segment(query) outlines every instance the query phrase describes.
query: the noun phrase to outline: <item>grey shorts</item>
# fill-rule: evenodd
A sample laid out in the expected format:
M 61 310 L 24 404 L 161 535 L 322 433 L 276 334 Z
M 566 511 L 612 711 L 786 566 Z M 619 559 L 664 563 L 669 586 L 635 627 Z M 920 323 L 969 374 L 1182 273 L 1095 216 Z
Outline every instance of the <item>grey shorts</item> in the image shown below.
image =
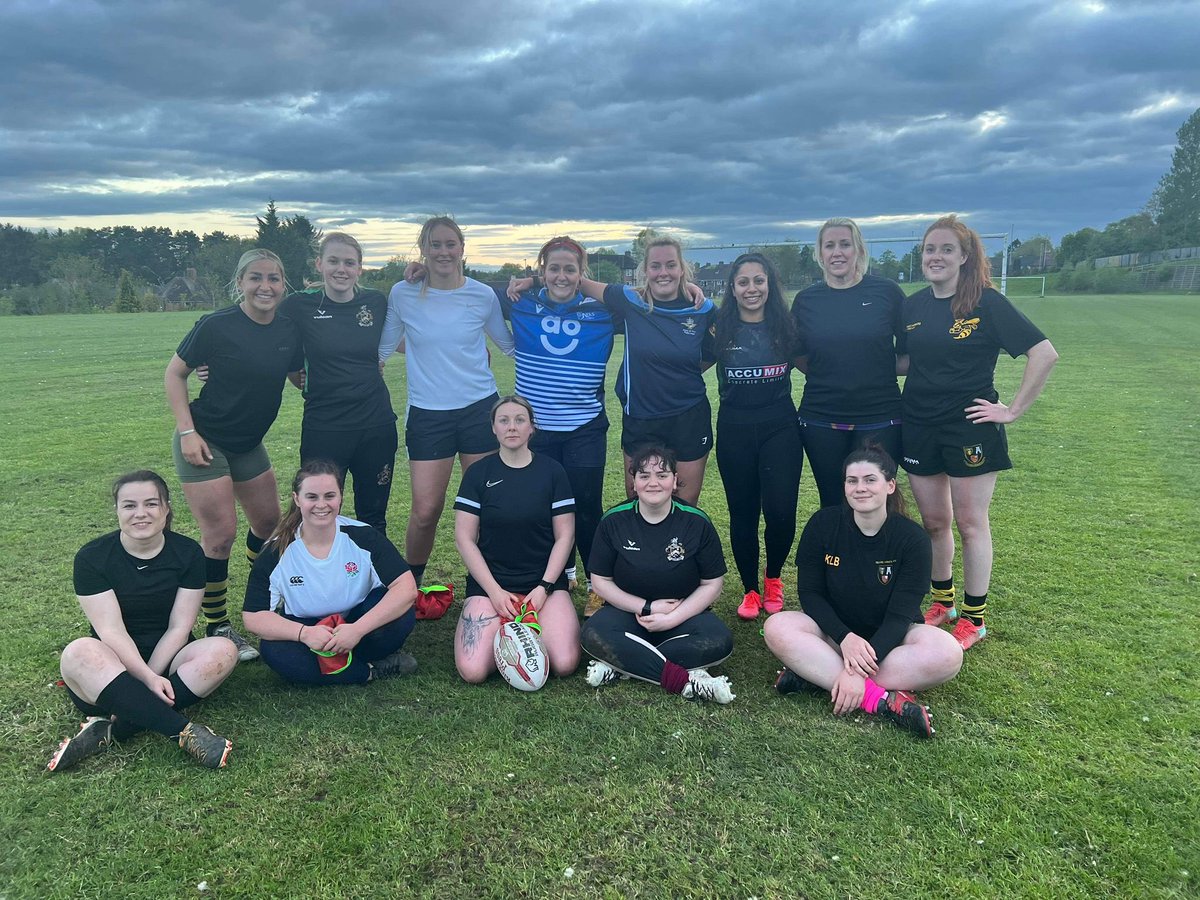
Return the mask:
M 214 480 L 224 477 L 229 477 L 236 483 L 250 481 L 272 468 L 270 459 L 262 443 L 243 453 L 229 453 L 205 438 L 213 457 L 208 467 L 194 466 L 184 458 L 181 448 L 181 437 L 177 430 L 173 436 L 173 455 L 176 473 L 182 483 L 193 483 Z

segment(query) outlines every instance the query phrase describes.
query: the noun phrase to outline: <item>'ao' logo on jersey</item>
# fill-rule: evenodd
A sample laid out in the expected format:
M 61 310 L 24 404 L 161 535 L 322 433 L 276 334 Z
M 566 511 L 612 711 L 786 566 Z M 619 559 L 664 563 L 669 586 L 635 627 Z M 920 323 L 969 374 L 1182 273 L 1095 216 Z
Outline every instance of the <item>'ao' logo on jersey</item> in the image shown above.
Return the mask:
M 573 352 L 579 344 L 578 337 L 581 330 L 581 324 L 574 320 L 564 320 L 555 316 L 546 316 L 540 321 L 543 332 L 540 338 L 541 343 L 546 351 L 557 356 L 564 356 Z M 551 336 L 565 336 L 570 339 L 567 344 L 559 346 L 551 340 Z

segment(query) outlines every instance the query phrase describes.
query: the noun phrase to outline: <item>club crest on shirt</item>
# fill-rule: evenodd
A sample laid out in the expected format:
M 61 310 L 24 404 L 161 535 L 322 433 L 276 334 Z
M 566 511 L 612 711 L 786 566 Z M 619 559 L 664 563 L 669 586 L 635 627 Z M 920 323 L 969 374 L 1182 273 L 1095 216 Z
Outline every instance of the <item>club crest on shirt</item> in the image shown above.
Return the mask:
M 355 562 L 352 561 L 345 564 L 345 570 L 348 576 L 352 578 L 357 576 L 359 573 L 359 568 Z
M 979 327 L 980 321 L 979 317 L 968 319 L 956 319 L 948 332 L 953 336 L 954 340 L 966 340 Z
M 877 562 L 877 567 L 878 579 L 880 583 L 885 586 L 890 583 L 894 575 L 894 563 L 891 561 Z
M 372 327 L 374 323 L 373 314 L 367 305 L 361 306 L 356 315 L 357 324 L 361 327 Z
M 677 537 L 673 537 L 670 543 L 666 546 L 665 551 L 667 560 L 673 562 L 678 562 L 684 560 L 686 555 L 684 547 Z
M 680 323 L 685 333 L 690 336 L 694 336 L 697 332 L 696 331 L 698 323 L 695 318 L 689 316 Z
M 986 459 L 981 443 L 971 446 L 963 447 L 963 453 L 965 461 L 968 466 L 973 468 L 982 465 Z

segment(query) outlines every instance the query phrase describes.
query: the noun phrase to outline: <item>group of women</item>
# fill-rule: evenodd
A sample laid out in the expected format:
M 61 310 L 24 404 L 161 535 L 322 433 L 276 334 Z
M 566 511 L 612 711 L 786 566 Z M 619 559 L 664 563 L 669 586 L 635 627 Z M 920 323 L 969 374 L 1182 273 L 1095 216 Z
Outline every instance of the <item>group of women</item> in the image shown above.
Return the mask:
M 573 672 L 587 649 L 589 685 L 640 677 L 686 697 L 730 702 L 729 680 L 708 673 L 732 652 L 732 633 L 712 611 L 726 571 L 719 535 L 697 504 L 713 439 L 704 369 L 718 366 L 717 460 L 728 503 L 731 547 L 745 594 L 737 615 L 752 620 L 766 609 L 766 643 L 785 664 L 776 689 L 827 691 L 838 714 L 860 707 L 922 735 L 933 734 L 927 709 L 910 693 L 954 677 L 965 649 L 981 639 L 992 556 L 987 514 L 997 472 L 1010 467 L 1004 431 L 1038 396 L 1058 355 L 1045 337 L 992 286 L 979 236 L 951 215 L 928 228 L 921 253 L 929 287 L 907 299 L 895 284 L 865 274 L 868 259 L 861 233 L 850 219 L 829 220 L 817 237 L 824 282 L 798 293 L 789 314 L 773 264 L 753 252 L 735 259 L 719 309 L 693 284 L 678 241 L 658 237 L 646 247 L 638 290 L 588 279 L 585 250 L 570 238 L 554 238 L 538 254 L 540 282 L 513 282 L 504 298 L 463 274 L 464 235 L 449 217 L 431 218 L 420 232 L 421 265 L 387 297 L 358 287 L 363 252 L 349 234 L 326 235 L 316 264 L 324 284 L 284 297 L 286 276 L 276 255 L 260 249 L 244 255 L 234 277 L 239 303 L 199 320 L 168 365 L 165 388 L 176 422 L 175 467 L 201 532 L 200 546 L 170 531 L 167 485 L 150 471 L 124 476 L 114 491 L 120 529 L 79 551 L 75 587 L 94 632 L 63 651 L 63 678 L 89 721 L 55 753 L 50 769 L 63 769 L 134 730 L 159 730 L 208 765 L 223 765 L 231 745 L 177 711 L 216 688 L 237 661 L 258 655 L 286 680 L 302 683 L 364 682 L 415 671 L 416 661 L 404 650 L 457 454 L 463 475 L 455 505 L 455 543 L 469 576 L 453 648 L 461 677 L 482 682 L 495 668 L 490 641 L 502 622 L 517 618 L 537 624 L 554 674 Z M 398 438 L 382 366 L 398 346 L 406 354 L 409 400 L 405 434 L 412 498 L 403 556 L 385 534 Z M 274 474 L 262 445 L 289 377 L 305 394 L 300 463 L 287 514 L 281 517 Z M 628 500 L 601 513 L 606 434 L 603 375 L 617 329 L 626 334 L 618 384 Z M 246 551 L 253 564 L 242 621 L 261 640 L 258 652 L 230 626 L 226 609 L 228 561 L 236 536 L 236 502 L 247 517 Z M 800 612 L 784 613 L 783 566 L 793 544 L 803 454 L 809 457 L 823 507 L 805 527 L 797 555 Z M 1001 403 L 992 381 L 999 349 L 1029 358 L 1011 407 Z M 484 337 L 515 358 L 517 394 L 499 398 Z M 582 630 L 567 590 L 570 561 L 578 550 L 591 591 Z M 906 518 L 896 480 L 896 457 L 908 471 L 924 530 Z M 963 540 L 964 598 L 955 604 L 952 522 Z M 357 518 L 341 516 L 344 473 L 353 477 Z M 798 417 L 790 401 L 792 368 L 807 375 Z M 192 644 L 190 626 L 201 606 L 209 636 Z M 188 402 L 187 377 L 198 368 L 206 379 L 198 397 Z M 765 568 L 759 581 L 759 519 L 765 523 Z M 935 603 L 921 616 L 919 603 L 931 586 Z M 936 626 L 956 621 L 953 637 Z

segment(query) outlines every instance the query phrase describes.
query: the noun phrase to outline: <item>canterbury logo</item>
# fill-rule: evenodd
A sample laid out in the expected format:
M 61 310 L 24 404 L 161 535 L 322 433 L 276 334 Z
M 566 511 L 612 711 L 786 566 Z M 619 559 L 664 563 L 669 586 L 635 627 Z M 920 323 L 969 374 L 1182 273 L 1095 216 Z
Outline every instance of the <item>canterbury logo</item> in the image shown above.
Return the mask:
M 292 585 L 304 585 L 304 580 L 303 576 L 298 575 L 294 575 L 289 578 L 289 583 Z

